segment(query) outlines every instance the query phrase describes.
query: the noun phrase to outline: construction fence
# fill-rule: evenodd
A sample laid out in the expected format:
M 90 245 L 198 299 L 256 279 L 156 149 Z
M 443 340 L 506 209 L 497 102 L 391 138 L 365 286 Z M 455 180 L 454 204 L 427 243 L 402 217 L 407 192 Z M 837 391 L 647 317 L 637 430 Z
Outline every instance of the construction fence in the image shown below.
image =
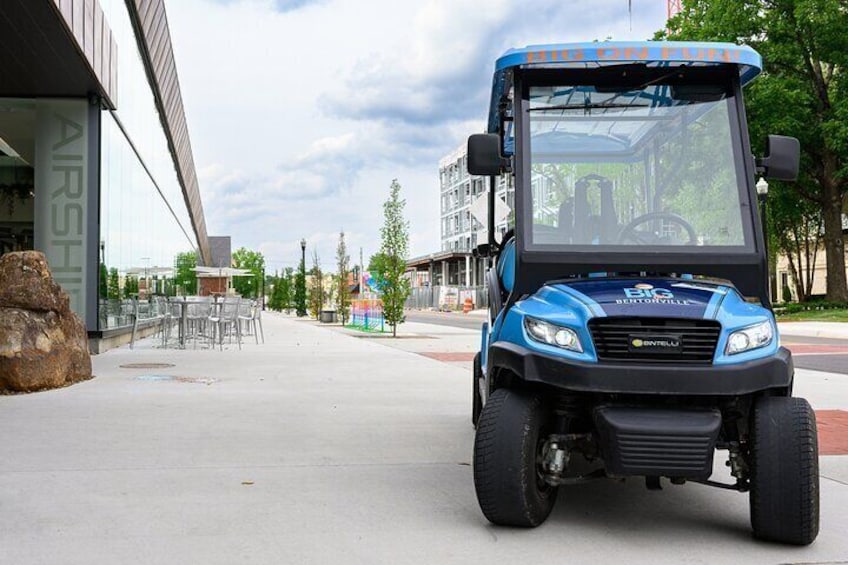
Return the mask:
M 449 286 L 434 286 L 432 287 L 415 287 L 406 302 L 405 307 L 411 309 L 456 310 L 462 310 L 466 299 L 471 298 L 473 309 L 488 308 L 487 290 L 482 286 L 471 287 Z

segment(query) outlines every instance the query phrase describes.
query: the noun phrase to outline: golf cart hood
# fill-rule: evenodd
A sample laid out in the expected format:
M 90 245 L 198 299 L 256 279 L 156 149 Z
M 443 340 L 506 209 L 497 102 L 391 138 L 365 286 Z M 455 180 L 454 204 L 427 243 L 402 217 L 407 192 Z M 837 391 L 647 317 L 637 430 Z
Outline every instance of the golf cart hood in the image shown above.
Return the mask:
M 567 280 L 553 280 L 544 285 L 536 292 L 517 301 L 495 325 L 492 342 L 508 342 L 542 353 L 585 362 L 597 362 L 595 348 L 589 328 L 596 320 L 640 320 L 657 320 L 661 326 L 669 320 L 687 320 L 686 324 L 712 324 L 719 332 L 713 365 L 736 364 L 774 355 L 779 346 L 779 339 L 775 339 L 766 347 L 732 355 L 724 354 L 730 333 L 769 321 L 775 333 L 774 320 L 770 311 L 762 306 L 747 302 L 733 286 L 720 283 L 669 277 L 601 277 Z M 583 345 L 583 351 L 568 351 L 530 339 L 524 326 L 527 318 L 538 320 L 573 330 Z
M 613 316 L 655 317 L 701 319 L 715 319 L 722 300 L 730 292 L 734 292 L 727 286 L 690 280 L 651 278 L 644 279 L 623 278 L 619 279 L 593 279 L 564 283 L 553 283 L 552 287 L 573 299 L 582 300 L 596 315 Z

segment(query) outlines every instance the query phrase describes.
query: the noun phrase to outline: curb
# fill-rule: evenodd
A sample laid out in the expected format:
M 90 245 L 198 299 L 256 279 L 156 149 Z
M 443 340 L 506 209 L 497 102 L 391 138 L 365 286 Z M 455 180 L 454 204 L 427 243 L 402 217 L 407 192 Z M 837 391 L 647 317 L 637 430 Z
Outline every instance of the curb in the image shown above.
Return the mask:
M 848 340 L 848 323 L 830 323 L 834 326 L 823 326 L 819 324 L 812 325 L 808 325 L 804 322 L 781 322 L 777 324 L 780 336 L 793 337 L 814 337 L 828 339 L 835 339 Z

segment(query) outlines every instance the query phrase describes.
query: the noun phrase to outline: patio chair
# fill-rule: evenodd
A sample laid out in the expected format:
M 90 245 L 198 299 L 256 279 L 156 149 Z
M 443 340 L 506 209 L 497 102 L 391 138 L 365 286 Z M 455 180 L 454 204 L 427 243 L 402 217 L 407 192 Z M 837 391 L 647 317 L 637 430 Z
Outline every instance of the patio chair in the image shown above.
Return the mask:
M 132 326 L 132 331 L 130 345 L 130 349 L 133 349 L 137 334 L 138 328 L 141 322 L 145 322 L 145 326 L 157 325 L 156 334 L 163 330 L 163 320 L 166 316 L 166 312 L 160 305 L 160 301 L 163 297 L 156 296 L 149 300 L 142 301 L 136 298 L 131 299 L 133 303 Z
M 163 296 L 155 296 L 153 300 L 156 307 L 156 317 L 159 321 L 159 326 L 157 333 L 162 339 L 162 347 L 165 347 L 171 334 L 171 327 L 175 321 L 167 298 Z
M 252 332 L 255 338 L 257 344 L 259 344 L 259 337 L 261 331 L 262 333 L 262 341 L 264 344 L 264 332 L 261 327 L 261 309 L 257 301 L 252 301 L 248 302 L 242 301 L 239 311 L 239 322 L 244 324 L 248 331 L 247 332 L 248 336 Z
M 232 340 L 232 333 L 235 332 L 239 349 L 241 349 L 241 335 L 239 321 L 239 310 L 240 298 L 236 297 L 225 297 L 220 305 L 219 311 L 210 315 L 208 319 L 210 323 L 214 325 L 215 331 L 215 336 L 219 343 L 220 349 L 223 350 L 223 340 L 225 332 L 229 334 L 230 344 Z
M 257 302 L 254 306 L 253 318 L 254 332 L 256 332 L 256 328 L 258 327 L 262 342 L 264 345 L 264 330 L 262 326 L 262 318 L 261 320 L 262 307 L 261 303 Z
M 208 336 L 207 327 L 210 319 L 213 315 L 214 311 L 214 302 L 212 296 L 206 297 L 192 297 L 187 305 L 186 320 L 186 330 L 187 334 L 186 339 L 191 338 L 196 346 L 198 337 L 204 337 Z

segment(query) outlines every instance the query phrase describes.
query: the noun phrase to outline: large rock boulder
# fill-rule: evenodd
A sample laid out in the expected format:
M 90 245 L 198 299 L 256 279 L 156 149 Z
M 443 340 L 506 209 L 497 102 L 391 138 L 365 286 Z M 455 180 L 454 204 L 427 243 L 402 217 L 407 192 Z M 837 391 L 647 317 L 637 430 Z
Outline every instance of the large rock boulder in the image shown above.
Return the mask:
M 76 314 L 70 310 L 68 295 L 53 279 L 45 258 L 41 252 L 27 251 L 4 254 L 0 259 L 0 392 L 27 392 L 60 387 L 91 378 L 91 363 L 86 328 Z

